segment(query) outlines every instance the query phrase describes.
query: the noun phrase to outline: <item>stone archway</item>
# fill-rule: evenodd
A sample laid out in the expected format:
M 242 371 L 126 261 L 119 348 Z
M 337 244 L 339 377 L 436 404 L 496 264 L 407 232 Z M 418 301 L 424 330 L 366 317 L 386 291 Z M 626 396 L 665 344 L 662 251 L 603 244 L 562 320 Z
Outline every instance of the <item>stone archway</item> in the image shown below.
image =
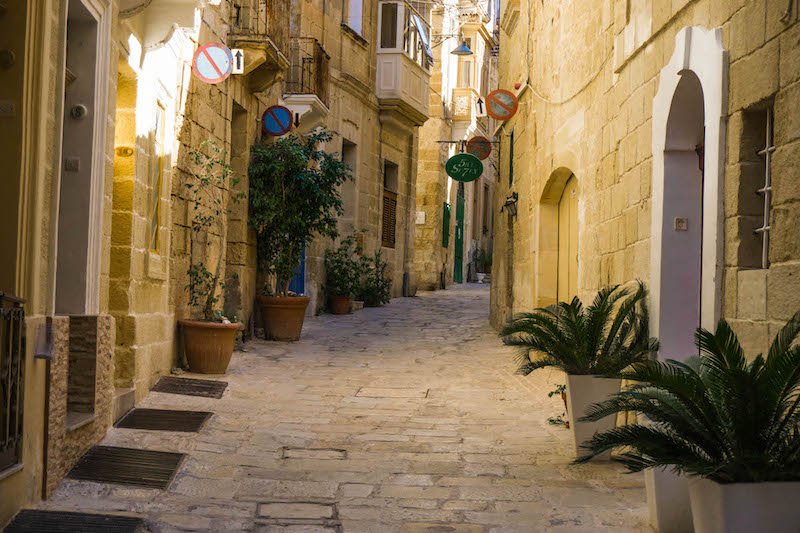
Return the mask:
M 721 280 L 723 253 L 722 211 L 721 206 L 724 164 L 725 112 L 727 105 L 727 54 L 722 45 L 721 30 L 687 26 L 677 34 L 675 50 L 669 62 L 660 73 L 658 90 L 653 103 L 653 155 L 651 269 L 650 285 L 651 301 L 651 334 L 661 340 L 660 358 L 685 359 L 694 354 L 693 333 L 698 326 L 713 328 L 721 315 Z M 647 473 L 646 481 L 652 524 L 662 533 L 690 531 L 692 527 L 686 480 L 672 474 L 660 471 Z
M 569 300 L 578 293 L 578 185 L 576 175 L 567 167 L 560 167 L 552 173 L 543 191 L 539 205 L 536 301 L 537 306 L 546 306 L 565 300 Z

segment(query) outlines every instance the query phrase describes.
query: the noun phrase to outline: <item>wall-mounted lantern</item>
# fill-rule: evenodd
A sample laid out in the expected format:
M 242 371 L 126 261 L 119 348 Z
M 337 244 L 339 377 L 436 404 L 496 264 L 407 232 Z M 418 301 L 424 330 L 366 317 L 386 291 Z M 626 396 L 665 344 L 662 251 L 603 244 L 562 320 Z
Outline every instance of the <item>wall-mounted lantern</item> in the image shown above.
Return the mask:
M 514 192 L 509 196 L 507 197 L 501 209 L 502 213 L 505 209 L 511 217 L 517 217 L 517 206 L 519 199 L 518 192 Z

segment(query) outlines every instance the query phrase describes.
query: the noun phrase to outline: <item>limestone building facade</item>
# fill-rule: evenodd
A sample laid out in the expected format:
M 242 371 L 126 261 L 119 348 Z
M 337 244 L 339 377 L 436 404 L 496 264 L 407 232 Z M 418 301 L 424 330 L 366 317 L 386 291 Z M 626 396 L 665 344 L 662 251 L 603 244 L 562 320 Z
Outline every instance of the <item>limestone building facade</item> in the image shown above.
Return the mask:
M 300 134 L 322 126 L 336 133 L 328 149 L 339 153 L 351 166 L 354 180 L 345 184 L 341 190 L 345 211 L 338 224 L 341 237 L 355 232 L 367 254 L 379 249 L 389 265 L 393 297 L 413 294 L 417 288 L 413 268 L 413 236 L 419 136 L 418 129 L 428 118 L 427 104 L 431 69 L 429 2 L 347 0 L 343 3 L 318 0 L 293 0 L 291 10 L 291 64 L 284 88 L 283 102 L 298 116 Z M 324 253 L 333 243 L 317 239 L 306 251 L 299 288 L 313 299 L 308 312 L 318 312 L 324 308 Z
M 661 356 L 683 359 L 693 352 L 692 335 L 696 326 L 713 327 L 719 318 L 730 320 L 749 354 L 763 352 L 781 324 L 799 309 L 800 245 L 796 229 L 800 208 L 800 128 L 800 26 L 794 2 L 753 0 L 603 0 L 594 2 L 506 0 L 502 5 L 500 87 L 518 87 L 519 113 L 501 126 L 500 185 L 495 201 L 496 217 L 507 197 L 519 195 L 516 217 L 507 211 L 496 219 L 491 315 L 494 326 L 501 326 L 512 314 L 578 296 L 588 299 L 601 286 L 643 279 L 650 287 L 651 332 L 661 339 Z M 680 494 L 680 481 L 650 476 L 648 483 L 653 523 L 664 532 L 686 527 L 688 505 L 668 505 L 664 494 Z
M 449 158 L 466 149 L 466 143 L 476 136 L 494 142 L 495 121 L 486 115 L 484 103 L 486 96 L 497 85 L 497 2 L 490 0 L 466 3 L 453 0 L 440 3 L 432 11 L 432 32 L 435 56 L 429 105 L 430 120 L 421 128 L 419 167 L 416 192 L 417 210 L 415 229 L 415 270 L 420 290 L 435 290 L 456 282 L 475 281 L 479 270 L 490 270 L 487 261 L 492 249 L 493 221 L 493 196 L 497 179 L 496 150 L 484 160 L 484 171 L 481 177 L 471 183 L 459 184 L 447 175 L 445 164 Z M 465 42 L 473 54 L 461 56 L 451 53 Z

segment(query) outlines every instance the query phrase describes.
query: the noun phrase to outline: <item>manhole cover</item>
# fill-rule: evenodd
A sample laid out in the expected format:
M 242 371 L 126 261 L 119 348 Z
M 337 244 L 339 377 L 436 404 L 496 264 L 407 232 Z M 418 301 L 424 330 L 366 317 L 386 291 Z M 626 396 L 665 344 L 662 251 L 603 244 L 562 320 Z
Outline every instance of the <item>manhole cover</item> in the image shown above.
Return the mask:
M 95 446 L 86 453 L 69 473 L 67 477 L 72 479 L 102 483 L 108 483 L 139 486 L 144 487 L 166 489 L 172 480 L 185 454 L 106 446 Z
M 30 510 L 24 510 L 19 512 L 4 531 L 8 533 L 29 532 L 54 533 L 64 532 L 81 533 L 132 533 L 142 530 L 144 526 L 144 522 L 141 518 L 122 516 L 69 512 Z
M 135 408 L 114 425 L 119 428 L 185 432 L 197 432 L 213 413 L 207 412 Z
M 221 398 L 228 384 L 227 382 L 211 380 L 207 380 L 188 378 L 181 378 L 169 376 L 165 376 L 160 379 L 153 388 L 152 391 L 166 393 L 213 398 Z

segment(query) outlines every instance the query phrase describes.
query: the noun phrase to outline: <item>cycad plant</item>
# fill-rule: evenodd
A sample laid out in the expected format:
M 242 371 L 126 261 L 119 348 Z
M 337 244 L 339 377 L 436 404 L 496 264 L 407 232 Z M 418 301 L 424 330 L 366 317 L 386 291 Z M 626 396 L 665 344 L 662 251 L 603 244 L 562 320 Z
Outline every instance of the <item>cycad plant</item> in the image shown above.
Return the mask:
M 647 292 L 642 282 L 638 282 L 634 291 L 617 285 L 606 287 L 600 290 L 591 305 L 585 308 L 577 296 L 569 303 L 563 302 L 516 316 L 501 332 L 505 344 L 519 347 L 519 372 L 526 375 L 539 368 L 550 366 L 558 367 L 570 375 L 606 375 L 615 374 L 634 363 L 648 359 L 657 349 L 657 340 L 649 338 L 648 315 L 645 301 Z
M 595 435 L 584 447 L 591 452 L 584 460 L 618 447 L 626 449 L 618 459 L 634 472 L 649 468 L 670 468 L 678 473 L 706 478 L 721 483 L 784 481 L 800 481 L 800 347 L 794 345 L 800 331 L 800 311 L 776 335 L 766 358 L 760 354 L 748 362 L 736 335 L 725 321 L 720 321 L 714 333 L 699 328 L 695 340 L 701 354 L 685 363 L 672 360 L 639 362 L 619 376 L 639 383 L 588 409 L 586 420 L 596 420 L 621 411 L 637 411 L 649 419 L 648 423 L 623 426 Z

